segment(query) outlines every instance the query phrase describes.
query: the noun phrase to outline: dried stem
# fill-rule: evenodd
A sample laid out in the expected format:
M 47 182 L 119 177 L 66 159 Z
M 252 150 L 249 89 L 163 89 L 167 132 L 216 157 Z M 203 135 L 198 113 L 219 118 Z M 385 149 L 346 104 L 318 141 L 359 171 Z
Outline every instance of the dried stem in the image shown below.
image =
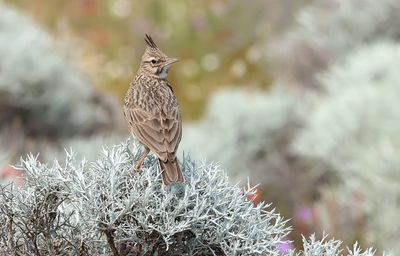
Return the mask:
M 114 256 L 119 256 L 119 254 L 115 244 L 114 239 L 112 232 L 112 231 L 109 230 L 111 229 L 105 229 L 104 232 L 106 236 L 107 240 L 108 243 L 112 251 Z

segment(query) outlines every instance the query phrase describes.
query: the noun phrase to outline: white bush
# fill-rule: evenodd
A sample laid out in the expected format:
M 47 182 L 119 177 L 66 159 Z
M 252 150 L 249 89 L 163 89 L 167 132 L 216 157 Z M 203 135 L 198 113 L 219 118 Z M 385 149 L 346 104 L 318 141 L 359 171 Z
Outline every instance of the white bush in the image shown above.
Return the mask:
M 318 255 L 340 256 L 341 251 L 337 248 L 341 241 L 318 241 L 313 237 L 309 240 L 304 240 L 304 253 L 292 251 L 284 252 L 280 251 L 278 246 L 290 230 L 279 214 L 263 203 L 255 205 L 246 198 L 253 194 L 253 188 L 242 189 L 236 185 L 229 184 L 227 176 L 214 165 L 198 165 L 187 157 L 182 158 L 182 169 L 187 182 L 169 187 L 162 186 L 157 157 L 150 156 L 145 162 L 141 172 L 130 177 L 130 169 L 140 155 L 139 145 L 134 143 L 132 152 L 127 143 L 103 149 L 100 157 L 94 162 L 76 161 L 74 154 L 68 154 L 64 163 L 42 164 L 33 155 L 22 161 L 21 168 L 25 171 L 26 177 L 25 187 L 16 187 L 12 184 L 0 186 L 0 220 L 3 224 L 0 228 L 0 252 L 5 255 L 13 254 L 32 255 L 186 255 Z M 355 245 L 354 255 L 370 256 L 375 255 L 370 248 L 363 254 Z
M 320 0 L 301 10 L 297 17 L 297 24 L 287 33 L 269 44 L 269 51 L 272 62 L 276 69 L 277 78 L 288 84 L 307 87 L 319 86 L 319 82 L 315 80 L 315 75 L 328 68 L 332 62 L 338 61 L 363 45 L 378 42 L 383 40 L 399 42 L 400 36 L 400 0 L 384 0 L 380 1 L 370 0 Z
M 35 157 L 31 156 L 22 161 L 22 168 L 26 173 L 26 182 L 24 187 L 3 186 L 0 192 L 0 216 L 3 224 L 1 228 L 0 250 L 4 254 L 15 252 L 25 255 L 56 255 L 60 253 L 87 255 L 139 255 L 146 253 L 165 255 L 252 255 L 279 255 L 277 245 L 288 232 L 285 222 L 280 216 L 264 204 L 255 205 L 246 198 L 253 193 L 251 188 L 244 190 L 237 186 L 230 185 L 227 176 L 214 165 L 199 165 L 185 157 L 182 163 L 182 169 L 187 183 L 164 188 L 161 181 L 158 159 L 151 155 L 145 162 L 142 171 L 131 177 L 129 174 L 132 166 L 139 157 L 140 152 L 138 144 L 134 144 L 132 153 L 125 143 L 111 148 L 105 148 L 96 162 L 76 162 L 75 156 L 69 154 L 64 164 L 60 165 L 57 161 L 50 165 L 39 163 Z
M 303 251 L 296 253 L 294 250 L 289 253 L 290 256 L 345 256 L 343 255 L 349 256 L 371 256 L 375 255 L 375 251 L 371 248 L 364 251 L 359 247 L 357 243 L 354 244 L 352 248 L 347 248 L 347 249 L 344 255 L 341 247 L 343 244 L 343 242 L 339 240 L 332 239 L 328 240 L 326 236 L 319 240 L 313 234 L 309 239 L 303 238 Z
M 200 160 L 204 159 L 220 163 L 225 169 L 229 170 L 230 174 L 238 179 L 259 175 L 274 167 L 278 168 L 286 165 L 285 148 L 290 140 L 298 122 L 300 109 L 296 98 L 288 91 L 277 89 L 271 92 L 236 90 L 219 91 L 210 101 L 204 119 L 198 123 L 185 126 L 182 143 L 180 149 L 189 151 L 193 157 Z M 269 174 L 278 175 L 279 171 Z
M 343 188 L 350 192 L 359 191 L 364 195 L 363 205 L 367 216 L 369 228 L 369 237 L 378 244 L 387 248 L 393 248 L 394 252 L 400 253 L 398 238 L 400 234 L 400 226 L 396 220 L 400 213 L 400 137 L 398 136 L 400 128 L 400 74 L 398 70 L 400 63 L 400 46 L 392 43 L 378 43 L 361 49 L 345 60 L 337 63 L 328 73 L 321 78 L 322 86 L 327 90 L 327 95 L 316 102 L 314 110 L 310 114 L 304 129 L 300 134 L 294 146 L 296 151 L 300 154 L 311 159 L 321 160 L 332 166 L 343 182 Z
M 102 98 L 94 90 L 86 77 L 69 63 L 65 52 L 60 54 L 62 47 L 56 44 L 48 34 L 36 26 L 33 21 L 0 3 L 0 103 L 1 108 L 0 119 L 2 126 L 13 122 L 18 116 L 26 133 L 40 134 L 45 136 L 58 135 L 85 134 L 97 129 L 109 123 L 111 119 L 109 106 L 103 102 Z

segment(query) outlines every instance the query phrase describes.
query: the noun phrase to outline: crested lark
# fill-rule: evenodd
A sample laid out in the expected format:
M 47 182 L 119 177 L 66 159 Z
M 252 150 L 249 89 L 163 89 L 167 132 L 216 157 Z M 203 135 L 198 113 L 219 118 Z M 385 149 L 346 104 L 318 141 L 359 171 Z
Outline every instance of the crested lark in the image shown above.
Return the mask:
M 157 155 L 161 167 L 163 183 L 167 186 L 172 182 L 185 182 L 177 160 L 176 153 L 182 134 L 182 130 L 181 117 L 178 103 L 171 87 L 167 81 L 168 70 L 171 64 L 177 62 L 177 59 L 168 57 L 159 49 L 150 36 L 146 34 L 145 39 L 147 47 L 141 61 L 140 67 L 125 96 L 124 111 L 125 116 L 128 122 L 130 131 L 145 148 L 145 152 L 139 159 L 134 167 L 135 170 L 140 170 L 142 164 L 147 155 L 151 151 Z

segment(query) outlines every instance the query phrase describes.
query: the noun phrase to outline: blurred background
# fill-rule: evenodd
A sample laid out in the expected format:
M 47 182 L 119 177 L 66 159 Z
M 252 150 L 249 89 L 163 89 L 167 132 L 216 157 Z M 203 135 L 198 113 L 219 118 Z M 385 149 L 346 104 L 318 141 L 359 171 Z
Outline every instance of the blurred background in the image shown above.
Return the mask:
M 332 236 L 345 240 L 348 244 L 359 241 L 363 247 L 372 245 L 378 249 L 400 254 L 400 95 L 400 0 L 280 0 L 255 0 L 251 2 L 238 0 L 170 1 L 98 0 L 0 0 L 0 181 L 6 182 L 22 175 L 7 164 L 17 164 L 21 156 L 31 152 L 44 161 L 64 158 L 64 149 L 71 149 L 93 161 L 103 145 L 111 145 L 127 139 L 129 135 L 122 113 L 122 99 L 136 71 L 145 47 L 143 37 L 148 32 L 164 52 L 181 60 L 170 72 L 169 78 L 180 103 L 184 120 L 184 132 L 180 150 L 202 163 L 217 162 L 227 171 L 233 182 L 258 184 L 256 201 L 271 202 L 293 227 L 293 231 L 287 239 L 294 242 L 286 246 L 298 247 L 302 234 L 316 233 L 322 237 L 324 230 Z

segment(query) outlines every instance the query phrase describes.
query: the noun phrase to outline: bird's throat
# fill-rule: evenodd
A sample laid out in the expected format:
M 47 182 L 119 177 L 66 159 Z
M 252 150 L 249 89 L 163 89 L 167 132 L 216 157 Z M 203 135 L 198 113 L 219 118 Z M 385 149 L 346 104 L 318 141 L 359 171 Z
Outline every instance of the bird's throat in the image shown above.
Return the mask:
M 167 79 L 168 71 L 168 67 L 164 67 L 160 70 L 162 71 L 159 73 L 159 78 L 163 80 L 166 80 Z

